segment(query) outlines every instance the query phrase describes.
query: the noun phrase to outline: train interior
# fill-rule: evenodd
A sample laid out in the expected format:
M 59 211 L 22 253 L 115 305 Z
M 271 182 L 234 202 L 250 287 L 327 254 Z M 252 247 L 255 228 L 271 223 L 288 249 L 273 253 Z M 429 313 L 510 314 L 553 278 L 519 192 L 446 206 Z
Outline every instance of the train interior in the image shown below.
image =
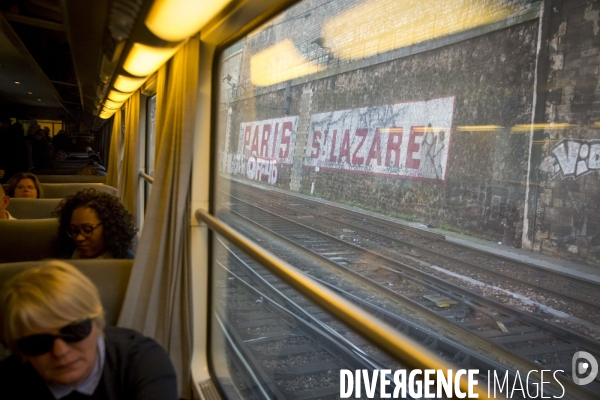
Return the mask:
M 596 0 L 229 0 L 202 2 L 186 0 L 8 0 L 0 5 L 0 115 L 26 135 L 33 125 L 45 128 L 54 153 L 45 163 L 27 166 L 43 182 L 44 199 L 11 199 L 7 209 L 17 221 L 0 221 L 0 283 L 48 258 L 54 258 L 57 224 L 54 211 L 64 197 L 91 187 L 118 197 L 138 227 L 133 260 L 72 260 L 99 287 L 109 324 L 136 329 L 160 342 L 175 365 L 181 399 L 498 398 L 599 399 L 600 389 L 600 2 Z M 0 171 L 9 179 L 11 150 L 0 148 Z

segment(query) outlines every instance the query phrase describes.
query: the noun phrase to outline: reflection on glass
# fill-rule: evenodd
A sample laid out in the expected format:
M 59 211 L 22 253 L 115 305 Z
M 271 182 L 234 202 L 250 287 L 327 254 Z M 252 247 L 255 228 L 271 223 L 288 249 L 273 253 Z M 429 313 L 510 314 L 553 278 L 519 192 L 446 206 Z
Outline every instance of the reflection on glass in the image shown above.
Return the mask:
M 306 0 L 285 11 L 224 51 L 219 68 L 218 154 L 214 203 L 217 216 L 241 233 L 384 322 L 459 369 L 475 371 L 480 384 L 509 398 L 539 398 L 543 380 L 544 395 L 575 399 L 592 398 L 600 391 L 600 381 L 577 384 L 594 372 L 572 357 L 580 350 L 599 361 L 600 317 L 598 284 L 600 208 L 600 145 L 597 88 L 600 44 L 581 37 L 596 37 L 597 4 L 562 1 L 562 8 L 527 0 L 413 1 Z M 231 397 L 334 398 L 341 396 L 346 370 L 404 370 L 382 351 L 257 266 L 241 268 L 250 262 L 244 254 L 215 238 L 213 312 L 214 364 L 224 391 Z M 506 379 L 509 391 L 495 384 Z M 405 386 L 411 394 L 417 382 Z M 369 398 L 364 386 L 360 397 Z

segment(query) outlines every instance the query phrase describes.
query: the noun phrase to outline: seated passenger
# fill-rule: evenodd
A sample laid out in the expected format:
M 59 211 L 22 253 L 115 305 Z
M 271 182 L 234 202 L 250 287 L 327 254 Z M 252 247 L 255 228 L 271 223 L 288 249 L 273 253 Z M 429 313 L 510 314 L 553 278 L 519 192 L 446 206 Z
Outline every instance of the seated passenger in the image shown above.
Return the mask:
M 133 239 L 136 233 L 132 216 L 125 208 L 116 197 L 104 192 L 98 192 L 94 189 L 86 189 L 76 194 L 63 199 L 54 214 L 59 218 L 59 242 L 60 250 L 66 258 L 122 258 L 133 259 L 134 255 L 130 250 L 132 246 Z
M 14 175 L 7 183 L 6 194 L 12 198 L 39 198 L 43 197 L 43 193 L 40 182 L 34 174 L 23 172 Z
M 14 220 L 17 218 L 12 217 L 8 211 L 6 211 L 7 206 L 8 207 L 10 200 L 10 196 L 6 195 L 3 187 L 0 183 L 0 220 Z
M 104 312 L 97 288 L 85 275 L 69 264 L 59 261 L 49 261 L 41 266 L 23 271 L 8 282 L 0 298 L 1 336 L 13 355 L 0 362 L 0 379 L 1 397 L 6 400 L 21 399 L 51 400 L 58 399 L 167 399 L 178 399 L 176 375 L 168 355 L 157 342 L 133 330 L 114 327 L 105 327 Z

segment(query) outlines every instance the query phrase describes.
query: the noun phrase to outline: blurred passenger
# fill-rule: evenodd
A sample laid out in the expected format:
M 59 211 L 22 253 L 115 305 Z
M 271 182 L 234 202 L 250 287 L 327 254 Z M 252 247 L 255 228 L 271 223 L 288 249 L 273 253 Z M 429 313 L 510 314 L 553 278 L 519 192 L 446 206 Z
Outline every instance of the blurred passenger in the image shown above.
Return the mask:
M 34 133 L 41 127 L 37 122 L 37 120 L 33 119 L 28 121 L 28 128 L 26 134 L 26 136 L 33 136 Z
M 94 151 L 89 145 L 86 149 L 89 159 L 99 164 L 100 165 L 102 164 L 102 160 L 99 154 Z
M 10 118 L 3 118 L 4 122 L 0 126 L 4 127 L 0 129 L 0 169 L 5 172 L 0 174 L 0 182 L 5 182 L 15 173 L 27 171 L 30 167 L 28 157 L 27 146 L 23 128 L 20 123 L 11 124 Z
M 25 172 L 26 173 L 17 173 L 7 182 L 6 194 L 12 198 L 43 198 L 43 193 L 41 185 L 38 179 L 34 174 Z
M 71 265 L 60 261 L 50 261 L 40 266 L 23 271 L 8 282 L 0 296 L 1 337 L 13 354 L 0 363 L 0 386 L 2 390 L 2 399 L 103 399 L 112 400 L 121 399 L 174 400 L 178 398 L 176 376 L 172 363 L 163 348 L 152 339 L 130 329 L 105 326 L 104 311 L 97 288 L 85 275 Z
M 9 196 L 5 194 L 5 193 L 4 189 L 2 185 L 0 185 L 0 220 L 12 220 L 17 219 L 11 216 L 11 214 L 5 209 L 8 207 L 10 200 Z
M 66 153 L 68 153 L 69 141 L 70 143 L 69 138 L 67 134 L 64 130 L 60 130 L 52 139 L 52 144 L 56 152 L 63 150 Z
M 135 255 L 130 251 L 136 232 L 132 216 L 125 208 L 116 197 L 104 192 L 98 192 L 94 189 L 86 189 L 76 194 L 63 199 L 54 214 L 59 218 L 59 245 L 63 256 L 75 259 L 84 258 L 122 258 L 133 259 Z
M 39 128 L 35 131 L 34 131 L 32 139 L 30 141 L 32 148 L 32 155 L 34 167 L 39 169 L 42 168 L 47 168 L 49 167 L 54 156 L 54 150 L 50 141 L 45 132 L 43 128 Z

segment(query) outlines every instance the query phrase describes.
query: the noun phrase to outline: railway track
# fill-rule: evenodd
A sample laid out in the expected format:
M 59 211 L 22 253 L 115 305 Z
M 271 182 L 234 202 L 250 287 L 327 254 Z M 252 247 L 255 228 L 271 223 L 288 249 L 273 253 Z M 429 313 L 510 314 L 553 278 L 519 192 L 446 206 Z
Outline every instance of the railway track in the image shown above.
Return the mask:
M 349 243 L 339 238 L 315 230 L 256 207 L 236 200 L 232 212 L 238 215 L 220 215 L 224 220 L 244 218 L 247 223 L 257 224 L 288 243 L 310 250 L 312 256 L 337 267 L 339 271 L 367 283 L 371 294 L 378 293 L 380 303 L 386 303 L 391 299 L 392 303 L 403 305 L 398 313 L 420 314 L 433 321 L 437 327 L 467 339 L 481 348 L 491 345 L 497 358 L 506 361 L 519 370 L 543 369 L 562 370 L 570 376 L 570 360 L 575 351 L 583 349 L 595 354 L 600 354 L 598 342 L 577 333 L 550 323 L 539 317 L 520 311 L 447 282 L 402 262 L 397 261 Z M 567 393 L 572 393 L 582 387 L 567 388 Z M 314 276 L 321 276 L 323 272 L 308 271 Z M 230 221 L 233 226 L 240 226 L 239 222 Z
M 243 397 L 272 399 L 316 399 L 339 398 L 339 370 L 343 368 L 354 370 L 359 369 L 386 369 L 395 370 L 404 368 L 343 325 L 335 321 L 331 316 L 271 275 L 247 256 L 222 244 L 220 262 L 223 273 L 218 287 L 222 296 L 217 313 L 217 319 L 227 338 L 229 351 L 234 355 L 236 370 L 245 382 L 246 390 Z M 479 379 L 486 381 L 488 371 L 506 371 L 504 367 L 481 356 L 469 349 L 429 331 L 402 317 L 362 299 L 366 294 L 359 288 L 347 288 L 343 290 L 321 279 L 322 283 L 370 313 L 376 315 L 447 360 L 465 369 L 480 369 Z M 511 378 L 515 374 L 509 371 Z
M 514 293 L 527 293 L 527 298 L 532 300 L 528 304 L 534 312 L 551 311 L 556 316 L 564 318 L 568 315 L 576 317 L 570 319 L 569 323 L 583 324 L 585 334 L 590 331 L 586 327 L 600 326 L 600 294 L 597 283 L 550 270 L 458 244 L 446 241 L 442 235 L 410 227 L 335 206 L 316 207 L 314 203 L 295 196 L 269 192 L 265 195 L 263 190 L 249 190 L 244 187 L 235 186 L 231 197 L 236 201 L 250 202 L 262 208 L 266 208 L 289 219 L 359 244 L 364 247 L 396 258 L 400 256 L 422 265 L 435 275 L 457 280 L 457 275 L 469 278 L 468 282 L 484 283 L 490 287 L 507 288 Z M 511 302 L 511 297 L 499 290 L 495 290 L 499 297 L 505 297 L 505 301 Z M 591 336 L 600 335 L 600 332 L 591 332 Z

